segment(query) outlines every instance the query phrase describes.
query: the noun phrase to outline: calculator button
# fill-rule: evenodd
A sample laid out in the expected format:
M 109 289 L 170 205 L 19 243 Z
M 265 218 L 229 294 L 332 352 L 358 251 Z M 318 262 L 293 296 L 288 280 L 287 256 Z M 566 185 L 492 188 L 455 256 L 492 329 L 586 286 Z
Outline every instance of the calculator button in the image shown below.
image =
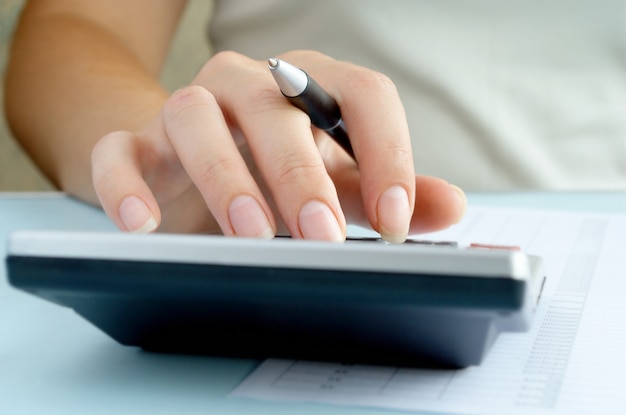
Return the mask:
M 414 239 L 410 239 L 410 238 L 405 241 L 405 244 L 414 244 L 430 246 L 452 247 L 457 248 L 459 244 L 455 241 L 436 241 L 430 240 Z
M 478 249 L 497 250 L 520 251 L 521 247 L 520 246 L 510 245 L 487 244 L 481 243 L 471 243 L 468 248 L 469 249 L 473 248 Z
M 451 247 L 458 248 L 458 243 L 454 241 L 439 241 L 407 238 L 404 243 L 405 244 L 413 245 L 432 246 Z M 385 244 L 391 244 L 378 237 L 347 237 L 345 241 L 354 242 L 373 242 Z

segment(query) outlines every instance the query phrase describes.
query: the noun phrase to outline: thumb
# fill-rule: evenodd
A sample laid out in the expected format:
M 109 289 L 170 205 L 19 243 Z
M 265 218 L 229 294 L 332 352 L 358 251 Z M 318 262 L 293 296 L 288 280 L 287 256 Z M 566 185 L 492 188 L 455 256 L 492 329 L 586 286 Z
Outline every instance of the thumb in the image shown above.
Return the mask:
M 105 212 L 118 228 L 127 232 L 146 233 L 154 231 L 160 223 L 161 219 L 160 210 L 153 194 L 142 176 L 139 153 L 140 143 L 136 135 L 127 131 L 119 131 L 108 134 L 97 143 L 92 152 L 92 179 L 96 193 Z

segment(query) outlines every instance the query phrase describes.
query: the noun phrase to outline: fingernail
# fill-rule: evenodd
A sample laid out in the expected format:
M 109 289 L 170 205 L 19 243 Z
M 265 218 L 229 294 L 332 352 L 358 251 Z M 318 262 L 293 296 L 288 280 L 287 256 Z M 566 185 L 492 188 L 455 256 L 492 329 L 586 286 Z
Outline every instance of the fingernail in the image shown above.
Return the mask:
M 461 207 L 460 207 L 459 211 L 459 215 L 454 223 L 459 223 L 462 219 L 464 217 L 467 206 L 467 201 L 466 196 L 463 190 L 457 186 L 455 185 L 450 184 L 450 186 L 455 192 L 458 197 L 458 202 Z
M 303 206 L 299 214 L 299 222 L 300 230 L 304 238 L 308 239 L 333 241 L 340 242 L 345 240 L 344 234 L 335 216 L 329 207 L 324 203 L 318 200 L 312 200 Z
M 135 196 L 128 196 L 121 202 L 119 209 L 119 215 L 126 229 L 126 231 L 134 233 L 148 233 L 154 231 L 157 227 L 157 222 L 151 211 L 142 200 Z
M 237 236 L 251 237 L 267 239 L 271 239 L 274 235 L 274 231 L 265 213 L 257 201 L 252 196 L 246 195 L 239 195 L 233 199 L 229 207 L 228 213 L 230 222 Z
M 379 231 L 383 239 L 388 242 L 397 243 L 401 243 L 405 241 L 407 236 L 412 214 L 410 207 L 408 195 L 405 189 L 400 186 L 393 186 L 383 192 L 379 199 L 377 213 L 378 215 Z

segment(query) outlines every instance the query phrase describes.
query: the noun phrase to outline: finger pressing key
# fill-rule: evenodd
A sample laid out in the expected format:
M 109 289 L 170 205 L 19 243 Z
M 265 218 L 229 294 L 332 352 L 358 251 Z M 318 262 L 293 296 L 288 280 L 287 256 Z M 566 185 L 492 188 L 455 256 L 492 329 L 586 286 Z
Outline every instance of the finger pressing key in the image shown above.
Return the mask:
M 247 141 L 251 152 L 275 203 L 278 212 L 291 235 L 296 238 L 316 239 L 341 241 L 345 239 L 345 220 L 334 185 L 328 174 L 312 133 L 310 120 L 307 115 L 290 104 L 279 91 L 265 64 L 230 52 L 220 54 L 212 59 L 211 65 L 205 67 L 198 80 L 213 93 L 229 120 L 240 129 Z M 245 81 L 226 88 L 233 71 L 246 73 L 240 77 Z
M 225 235 L 271 238 L 275 233 L 276 226 L 272 213 L 259 188 L 250 173 L 234 142 L 223 115 L 213 95 L 202 86 L 191 86 L 175 92 L 165 105 L 163 111 L 163 122 L 165 130 L 185 169 L 201 193 L 208 207 Z

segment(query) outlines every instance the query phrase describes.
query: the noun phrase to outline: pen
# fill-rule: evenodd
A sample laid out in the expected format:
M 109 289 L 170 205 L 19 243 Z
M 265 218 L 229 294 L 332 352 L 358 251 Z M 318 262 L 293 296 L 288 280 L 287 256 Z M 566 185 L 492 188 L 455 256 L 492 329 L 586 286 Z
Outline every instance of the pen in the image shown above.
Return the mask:
M 336 101 L 313 80 L 305 71 L 277 58 L 269 58 L 268 65 L 270 70 L 283 95 L 294 105 L 309 115 L 313 125 L 323 130 L 328 134 L 354 159 L 354 153 L 343 122 L 339 106 Z

